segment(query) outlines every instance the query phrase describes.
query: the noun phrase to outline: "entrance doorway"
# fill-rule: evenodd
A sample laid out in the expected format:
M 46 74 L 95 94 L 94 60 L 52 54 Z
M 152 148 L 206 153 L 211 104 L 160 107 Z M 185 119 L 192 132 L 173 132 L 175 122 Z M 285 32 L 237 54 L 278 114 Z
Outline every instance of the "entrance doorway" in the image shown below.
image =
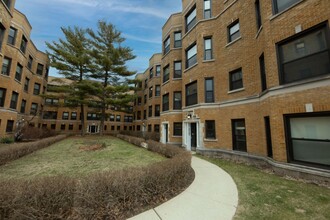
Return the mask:
M 194 151 L 196 150 L 197 144 L 197 127 L 196 123 L 192 123 L 190 124 L 191 130 L 191 150 Z
M 168 127 L 168 123 L 163 123 L 162 128 L 162 138 L 161 140 L 163 144 L 167 144 L 169 140 L 168 139 L 168 132 L 169 134 Z
M 92 134 L 98 133 L 99 131 L 99 126 L 97 125 L 89 125 L 88 128 L 88 132 Z

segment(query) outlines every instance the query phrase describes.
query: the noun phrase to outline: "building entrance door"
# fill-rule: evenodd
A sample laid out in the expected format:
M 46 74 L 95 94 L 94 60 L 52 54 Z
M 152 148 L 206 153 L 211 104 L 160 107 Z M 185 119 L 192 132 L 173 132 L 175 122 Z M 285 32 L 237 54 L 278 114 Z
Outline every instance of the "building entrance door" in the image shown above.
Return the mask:
M 191 150 L 195 151 L 197 146 L 197 128 L 196 123 L 192 123 L 190 124 L 191 128 Z

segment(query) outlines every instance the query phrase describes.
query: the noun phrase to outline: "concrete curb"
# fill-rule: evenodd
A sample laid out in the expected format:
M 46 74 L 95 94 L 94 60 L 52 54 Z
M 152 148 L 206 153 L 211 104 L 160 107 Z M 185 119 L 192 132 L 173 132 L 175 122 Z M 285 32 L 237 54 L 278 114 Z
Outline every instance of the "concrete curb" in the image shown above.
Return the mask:
M 159 206 L 131 218 L 129 220 L 198 220 L 202 219 L 215 220 L 229 220 L 233 218 L 238 204 L 238 193 L 236 185 L 230 175 L 216 165 L 196 157 L 192 157 L 192 167 L 195 172 L 195 178 L 192 184 L 183 192 L 174 198 Z

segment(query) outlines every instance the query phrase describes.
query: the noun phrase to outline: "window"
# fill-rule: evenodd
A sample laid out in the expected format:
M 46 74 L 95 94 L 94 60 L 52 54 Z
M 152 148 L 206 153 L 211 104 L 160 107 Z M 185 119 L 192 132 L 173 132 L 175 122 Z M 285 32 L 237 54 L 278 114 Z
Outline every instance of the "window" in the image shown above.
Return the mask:
M 230 91 L 238 89 L 243 88 L 243 87 L 242 70 L 240 69 L 233 71 L 229 73 L 230 81 Z
M 182 78 L 182 62 L 180 61 L 175 61 L 174 64 L 174 77 L 172 78 Z
M 22 72 L 22 68 L 24 68 L 19 64 L 17 64 L 15 76 L 15 78 L 17 81 L 21 81 Z
M 51 129 L 54 130 L 56 129 L 56 124 L 51 124 Z
M 34 89 L 33 94 L 35 95 L 39 95 L 40 93 L 40 84 L 39 83 L 35 83 L 34 85 Z
M 147 102 L 147 95 L 145 93 L 144 98 L 144 104 L 148 103 Z
M 161 65 L 157 65 L 156 68 L 156 76 L 160 76 L 161 72 Z
M 257 29 L 259 30 L 262 25 L 261 15 L 261 11 L 260 2 L 259 0 L 256 0 L 255 3 L 256 19 Z
M 148 117 L 152 117 L 152 106 L 149 106 L 148 109 Z
M 185 20 L 186 28 L 186 32 L 187 32 L 192 29 L 192 28 L 196 23 L 196 6 L 194 6 L 192 10 L 186 15 Z
M 212 78 L 206 78 L 205 81 L 205 103 L 213 103 L 214 101 L 214 79 Z
M 32 103 L 31 105 L 30 114 L 33 115 L 37 115 L 38 109 L 38 104 L 36 103 Z
M 38 62 L 37 68 L 37 72 L 35 72 L 39 75 L 42 75 L 43 73 L 44 65 L 43 65 L 39 63 Z
M 168 37 L 164 42 L 164 54 L 168 53 L 170 49 L 170 37 Z
M 20 47 L 20 49 L 24 54 L 26 52 L 27 42 L 27 40 L 23 34 Z
M 24 87 L 24 91 L 28 92 L 29 88 L 29 85 L 30 79 L 26 77 L 25 80 Z
M 87 113 L 87 120 L 99 120 L 99 118 L 100 118 L 98 114 L 94 113 Z
M 141 111 L 138 111 L 137 114 L 137 120 L 141 120 Z
M 6 131 L 7 132 L 13 132 L 14 124 L 14 120 L 7 120 Z
M 262 91 L 265 91 L 267 88 L 266 73 L 265 67 L 264 54 L 262 54 L 259 58 L 260 73 L 261 79 L 261 83 Z
M 61 124 L 61 130 L 65 130 L 65 126 L 66 128 L 65 124 Z
M 197 90 L 197 81 L 194 82 L 187 85 L 186 86 L 186 106 L 188 106 L 193 105 L 198 103 Z
M 155 96 L 158 96 L 156 97 L 160 96 L 161 90 L 161 89 L 160 85 L 155 85 Z
M 211 18 L 211 0 L 204 0 L 204 18 L 207 19 Z
M 28 64 L 27 65 L 30 70 L 32 69 L 32 66 L 33 60 L 32 56 L 29 56 L 28 60 Z
M 62 115 L 62 120 L 69 120 L 69 112 L 63 112 Z
M 163 83 L 167 82 L 169 80 L 169 76 L 170 72 L 169 65 L 167 66 L 163 69 Z
M 245 120 L 243 119 L 238 119 L 236 120 L 232 120 L 232 124 L 233 142 L 233 150 L 242 151 L 246 152 L 247 151 L 246 142 L 246 135 Z
M 153 77 L 153 68 L 150 69 L 149 78 L 152 79 Z
M 146 89 L 148 86 L 148 78 L 146 78 L 144 82 L 144 88 Z
M 205 138 L 208 139 L 216 139 L 215 126 L 215 121 L 213 120 L 206 120 L 205 123 Z
M 186 68 L 188 68 L 192 66 L 197 63 L 197 46 L 195 42 L 194 44 L 189 47 L 186 51 Z
M 228 27 L 228 42 L 231 42 L 239 38 L 240 36 L 240 29 L 239 20 L 238 20 L 234 22 Z
M 182 107 L 182 96 L 181 92 L 174 92 L 173 99 L 173 109 L 180 110 Z
M 44 78 L 48 81 L 49 69 L 48 65 L 47 67 L 46 65 L 46 70 Z
M 5 32 L 5 30 L 6 30 L 4 26 L 0 23 L 0 51 L 1 51 L 3 40 Z
M 77 112 L 71 112 L 71 120 L 76 120 L 77 118 Z
M 148 132 L 152 132 L 152 125 L 150 124 L 148 124 Z
M 206 38 L 204 38 L 204 60 L 211 60 L 213 58 L 212 53 L 212 38 L 210 37 Z
M 179 48 L 182 47 L 182 38 L 181 40 L 182 36 L 181 31 L 179 32 L 175 32 L 174 35 L 174 46 L 175 48 Z
M 138 103 L 136 104 L 141 105 L 142 101 L 142 98 L 140 97 L 138 97 Z
M 283 11 L 301 0 L 273 0 L 273 6 L 275 14 L 278 13 L 282 12 Z
M 182 123 L 180 122 L 174 122 L 173 125 L 173 135 L 176 136 L 182 136 Z
M 69 128 L 67 129 L 72 130 L 73 130 L 73 124 L 69 124 Z M 105 128 L 105 130 L 106 130 L 106 129 Z
M 160 115 L 160 105 L 155 105 L 155 117 L 159 117 Z
M 154 132 L 159 132 L 160 131 L 160 127 L 159 124 L 155 124 L 154 127 Z
M 45 100 L 45 104 L 48 105 L 58 105 L 59 101 L 58 99 L 52 98 L 46 98 Z
M 162 111 L 168 111 L 169 109 L 169 94 L 165 94 L 164 96 L 163 94 L 162 105 Z
M 322 24 L 322 25 L 315 28 L 299 34 L 291 39 L 278 44 L 279 57 L 280 67 L 280 80 L 281 84 L 289 83 L 322 75 L 329 74 L 330 70 L 330 47 L 328 39 L 330 38 L 328 27 Z
M 11 63 L 12 59 L 7 57 L 4 57 L 3 60 L 2 69 L 1 73 L 4 75 L 5 75 L 9 76 L 10 74 Z
M 15 45 L 16 36 L 17 30 L 15 28 L 11 27 L 10 28 L 8 36 L 8 44 Z
M 143 112 L 143 119 L 145 120 L 147 117 L 147 113 L 145 109 Z
M 3 0 L 3 1 L 7 7 L 9 9 L 10 9 L 12 0 Z
M 153 87 L 149 87 L 149 98 L 152 98 L 153 94 Z
M 53 111 L 47 111 L 43 112 L 43 119 L 51 119 L 56 120 L 57 118 L 57 112 Z
M 119 122 L 121 121 L 121 115 L 116 115 L 116 121 Z
M 110 121 L 115 121 L 115 117 L 112 113 L 110 116 Z
M 20 113 L 24 114 L 26 109 L 26 100 L 22 100 L 21 105 Z
M 0 107 L 4 107 L 6 95 L 6 89 L 2 88 L 0 88 Z
M 12 109 L 16 109 L 17 107 L 17 103 L 19 94 L 15 92 L 12 92 L 12 95 L 10 104 L 10 108 Z
M 329 167 L 330 165 L 330 134 L 329 132 L 330 118 L 329 114 L 318 115 L 306 114 L 307 115 L 294 116 L 290 116 L 286 117 L 287 126 L 288 148 L 290 161 L 294 162 L 307 164 L 312 165 L 321 165 Z

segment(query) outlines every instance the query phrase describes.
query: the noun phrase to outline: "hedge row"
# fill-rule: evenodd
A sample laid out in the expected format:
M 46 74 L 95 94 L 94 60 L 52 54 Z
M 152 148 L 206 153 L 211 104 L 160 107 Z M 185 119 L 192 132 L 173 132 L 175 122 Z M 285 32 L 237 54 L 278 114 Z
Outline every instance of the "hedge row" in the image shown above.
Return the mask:
M 120 131 L 119 133 L 123 135 L 130 136 L 138 137 L 148 140 L 160 141 L 160 133 L 158 132 L 150 132 L 144 131 L 146 132 L 140 131 Z
M 58 136 L 46 138 L 41 140 L 30 142 L 16 143 L 5 146 L 0 147 L 0 165 L 2 165 L 14 160 L 19 159 L 19 158 L 38 150 L 49 146 L 52 144 L 64 139 L 68 136 L 65 135 L 58 135 Z
M 130 168 L 127 170 L 97 173 L 81 179 L 75 179 L 68 177 L 60 176 L 36 179 L 28 181 L 0 181 L 0 219 L 125 219 L 164 202 L 179 193 L 191 183 L 194 177 L 194 173 L 190 165 L 191 161 L 191 154 L 175 147 L 162 145 L 161 143 L 150 141 L 148 143 L 149 149 L 159 153 L 165 152 L 165 156 L 169 157 L 170 159 L 142 168 Z M 142 143 L 140 138 L 118 136 L 133 143 Z M 163 152 L 162 148 L 168 149 Z

